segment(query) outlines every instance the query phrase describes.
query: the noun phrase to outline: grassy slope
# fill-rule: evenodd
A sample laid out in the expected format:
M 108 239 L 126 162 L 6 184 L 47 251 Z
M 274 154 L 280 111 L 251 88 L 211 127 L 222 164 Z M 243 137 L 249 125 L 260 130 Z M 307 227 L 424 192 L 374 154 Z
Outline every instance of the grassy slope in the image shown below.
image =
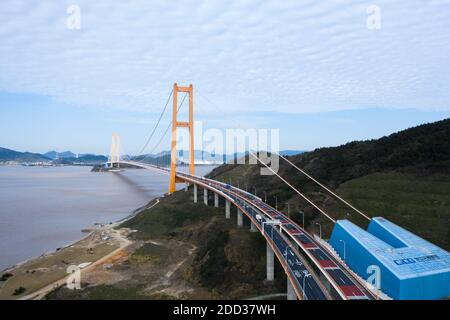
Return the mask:
M 449 233 L 450 227 L 450 176 L 435 174 L 427 176 L 394 172 L 389 173 L 375 173 L 343 183 L 338 189 L 339 193 L 371 216 L 382 216 L 397 223 L 401 226 L 450 251 L 450 237 Z

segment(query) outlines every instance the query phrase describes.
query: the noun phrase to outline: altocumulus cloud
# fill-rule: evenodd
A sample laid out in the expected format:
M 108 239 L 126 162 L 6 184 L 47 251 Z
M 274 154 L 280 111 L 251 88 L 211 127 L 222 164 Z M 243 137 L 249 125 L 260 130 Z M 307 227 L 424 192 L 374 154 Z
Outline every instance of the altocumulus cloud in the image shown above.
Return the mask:
M 372 107 L 413 108 L 428 110 L 450 110 L 450 32 L 450 1 L 425 1 L 421 0 L 397 1 L 294 0 L 290 1 L 223 0 L 207 1 L 194 0 L 174 1 L 151 0 L 117 1 L 60 0 L 41 1 L 2 0 L 0 7 L 0 91 L 46 95 L 69 105 L 102 108 L 122 108 L 128 110 L 159 112 L 173 82 L 194 83 L 199 93 L 214 101 L 216 107 L 208 105 L 208 100 L 196 98 L 203 113 L 217 112 L 217 105 L 225 112 L 245 111 L 318 112 Z M 69 30 L 66 26 L 67 6 L 77 4 L 81 10 L 81 30 Z M 381 10 L 381 30 L 369 30 L 366 26 L 367 6 L 377 4 Z

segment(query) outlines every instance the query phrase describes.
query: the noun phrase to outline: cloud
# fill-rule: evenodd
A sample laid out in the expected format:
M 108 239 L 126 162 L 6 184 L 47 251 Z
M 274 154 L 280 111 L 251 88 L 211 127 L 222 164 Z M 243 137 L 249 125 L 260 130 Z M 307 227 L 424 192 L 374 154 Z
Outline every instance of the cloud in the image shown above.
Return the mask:
M 161 111 L 174 80 L 181 84 L 194 83 L 197 110 L 206 115 L 241 112 L 272 111 L 293 113 L 316 112 L 375 107 L 412 108 L 427 110 L 450 110 L 450 67 L 448 60 L 450 41 L 449 1 L 430 1 L 410 0 L 407 5 L 388 0 L 378 1 L 297 1 L 234 1 L 226 0 L 144 1 L 33 1 L 3 0 L 0 10 L 0 91 L 43 94 L 66 104 L 99 108 L 112 108 L 155 113 Z M 366 28 L 367 6 L 377 4 L 382 11 L 381 30 L 373 31 Z M 81 12 L 81 30 L 66 29 L 67 8 L 71 4 L 79 5 Z

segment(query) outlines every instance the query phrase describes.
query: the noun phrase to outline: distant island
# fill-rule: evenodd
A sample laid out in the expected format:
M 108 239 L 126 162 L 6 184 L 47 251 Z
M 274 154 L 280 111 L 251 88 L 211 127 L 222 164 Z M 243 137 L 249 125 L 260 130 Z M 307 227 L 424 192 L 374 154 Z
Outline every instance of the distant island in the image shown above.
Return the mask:
M 58 153 L 55 151 L 50 151 L 44 154 L 26 152 L 22 152 L 0 147 L 0 164 L 6 165 L 8 164 L 12 165 L 16 164 L 29 165 L 95 165 L 105 163 L 108 159 L 106 156 L 102 155 L 87 154 L 77 155 L 69 151 Z
M 36 153 L 24 152 L 20 152 L 0 147 L 0 163 L 11 162 L 23 163 L 26 162 L 47 162 L 52 160 L 48 158 L 41 154 Z

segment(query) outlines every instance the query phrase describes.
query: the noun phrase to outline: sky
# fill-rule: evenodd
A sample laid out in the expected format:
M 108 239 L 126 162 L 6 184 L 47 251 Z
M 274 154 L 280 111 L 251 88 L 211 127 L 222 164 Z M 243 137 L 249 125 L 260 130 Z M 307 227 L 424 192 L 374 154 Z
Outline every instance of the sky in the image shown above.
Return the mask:
M 181 85 L 194 84 L 194 118 L 206 129 L 253 128 L 279 129 L 280 149 L 311 150 L 318 147 L 339 145 L 350 141 L 377 138 L 409 127 L 450 117 L 450 0 L 369 1 L 355 0 L 234 1 L 230 0 L 201 1 L 197 0 L 172 1 L 154 0 L 117 1 L 53 0 L 40 1 L 2 0 L 0 7 L 0 146 L 23 151 L 44 152 L 51 150 L 107 154 L 113 131 L 119 133 L 124 153 L 138 154 L 163 110 L 174 81 Z M 168 136 L 158 145 L 159 138 L 170 123 L 170 104 L 146 151 L 168 149 Z

